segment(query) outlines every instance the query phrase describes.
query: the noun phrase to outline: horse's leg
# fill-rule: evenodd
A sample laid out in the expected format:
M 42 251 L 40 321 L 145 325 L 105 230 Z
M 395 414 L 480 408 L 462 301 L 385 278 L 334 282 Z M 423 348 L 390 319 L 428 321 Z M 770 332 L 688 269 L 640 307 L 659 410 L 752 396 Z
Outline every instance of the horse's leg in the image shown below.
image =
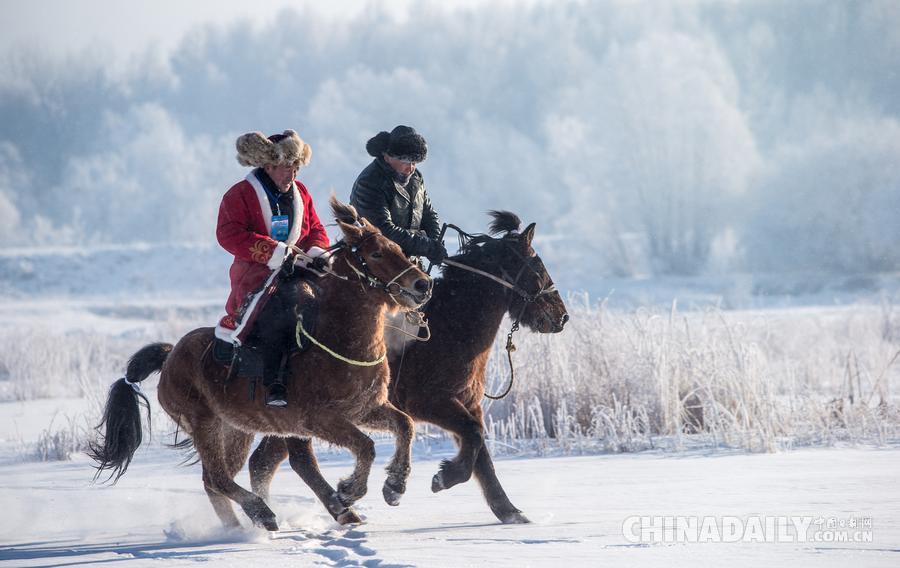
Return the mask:
M 288 456 L 288 451 L 284 438 L 273 436 L 265 436 L 250 457 L 249 467 L 251 490 L 265 500 L 269 501 L 269 491 L 272 480 L 279 466 Z
M 253 439 L 253 435 L 223 425 L 225 435 L 224 436 L 223 455 L 227 463 L 227 471 L 232 481 L 242 467 Z M 226 527 L 235 528 L 241 526 L 228 498 L 212 490 L 210 485 L 206 483 L 208 477 L 206 468 L 204 465 L 204 482 L 206 486 L 206 491 L 215 511 Z
M 226 424 L 223 424 L 223 455 L 226 461 L 227 473 L 233 481 L 246 461 L 249 450 L 254 438 L 253 434 L 235 429 Z
M 234 512 L 230 499 L 214 489 L 212 473 L 203 455 L 210 455 L 209 460 L 211 464 L 214 460 L 210 451 L 201 452 L 197 444 L 201 444 L 205 447 L 216 445 L 216 441 L 206 439 L 203 435 L 200 430 L 192 426 L 188 428 L 199 433 L 193 435 L 193 445 L 200 459 L 202 468 L 202 477 L 205 491 L 212 506 L 215 512 L 223 524 L 227 528 L 239 528 L 241 524 Z M 224 455 L 224 448 L 219 443 L 219 448 L 216 448 L 218 454 Z M 198 441 L 198 437 L 203 439 L 203 441 Z
M 237 502 L 254 523 L 272 531 L 277 531 L 278 527 L 274 514 L 260 497 L 244 489 L 234 482 L 228 457 L 225 454 L 226 446 L 223 434 L 226 426 L 219 420 L 212 420 L 203 424 L 197 424 L 192 427 L 194 445 L 197 451 L 203 466 L 203 479 L 205 488 L 214 509 L 227 528 L 240 525 L 230 506 L 223 498 L 227 498 Z M 246 458 L 246 450 L 241 459 Z
M 395 452 L 386 469 L 388 474 L 383 487 L 383 495 L 386 502 L 390 505 L 395 506 L 399 504 L 400 499 L 406 490 L 406 483 L 411 470 L 411 447 L 414 430 L 414 424 L 411 418 L 389 403 L 385 404 L 374 409 L 363 419 L 362 424 L 374 429 L 391 431 L 395 437 Z
M 225 527 L 229 529 L 238 528 L 241 526 L 231 504 L 231 500 L 212 488 L 212 477 L 206 466 L 202 465 L 202 476 L 205 490 L 209 500 L 212 505 L 215 512 Z
M 486 445 L 482 447 L 478 454 L 474 467 L 474 474 L 482 489 L 483 494 L 491 510 L 501 522 L 507 524 L 530 523 L 529 519 L 511 503 L 498 479 Z
M 335 490 L 322 475 L 312 448 L 312 441 L 308 438 L 291 438 L 284 440 L 289 452 L 290 464 L 292 468 L 310 488 L 316 495 L 336 521 L 341 524 L 362 523 L 361 518 L 347 505 L 341 499 Z
M 226 460 L 229 473 L 233 479 L 242 468 L 245 462 L 254 438 L 253 434 L 236 429 L 227 424 L 223 424 L 224 456 Z
M 439 472 L 434 475 L 432 481 L 432 491 L 436 492 L 453 487 L 458 484 L 470 480 L 476 458 L 484 443 L 484 436 L 482 423 L 466 409 L 456 398 L 431 404 L 424 408 L 417 408 L 410 413 L 417 418 L 434 424 L 456 435 L 456 440 L 459 446 L 459 451 L 453 459 L 442 461 Z
M 279 464 L 289 455 L 291 467 L 317 496 L 335 520 L 341 524 L 349 524 L 362 522 L 358 515 L 341 501 L 336 491 L 321 474 L 309 438 L 283 438 L 267 435 L 250 457 L 250 471 L 251 485 L 255 493 L 268 501 L 269 487 Z
M 308 429 L 311 434 L 321 439 L 348 449 L 356 459 L 356 465 L 351 475 L 339 481 L 337 488 L 337 496 L 344 505 L 348 507 L 361 498 L 366 494 L 368 477 L 375 457 L 374 442 L 347 419 L 341 416 L 321 411 L 308 425 Z

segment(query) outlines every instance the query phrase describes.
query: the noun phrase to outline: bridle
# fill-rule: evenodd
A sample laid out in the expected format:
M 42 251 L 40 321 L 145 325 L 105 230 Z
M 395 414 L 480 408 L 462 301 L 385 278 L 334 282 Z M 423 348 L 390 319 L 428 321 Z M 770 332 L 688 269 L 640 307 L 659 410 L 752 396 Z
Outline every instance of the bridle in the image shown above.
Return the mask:
M 441 261 L 445 264 L 480 275 L 493 281 L 508 289 L 518 295 L 527 303 L 532 303 L 542 296 L 556 291 L 555 285 L 543 286 L 536 293 L 530 293 L 521 288 L 518 283 L 525 268 L 529 268 L 534 273 L 539 276 L 536 270 L 531 267 L 529 262 L 517 251 L 511 247 L 509 248 L 522 259 L 523 263 L 514 279 L 501 265 L 501 273 L 502 277 L 498 277 L 490 273 L 448 258 Z
M 417 267 L 413 263 L 386 282 L 380 279 L 372 273 L 367 263 L 359 251 L 359 246 L 370 238 L 374 237 L 376 233 L 372 233 L 351 245 L 342 239 L 327 249 L 324 254 L 332 254 L 338 250 L 344 250 L 354 257 L 362 269 L 356 268 L 345 256 L 344 260 L 349 268 L 353 271 L 365 291 L 367 285 L 370 289 L 378 289 L 384 291 L 398 306 L 397 296 L 404 294 L 414 297 L 412 292 L 399 284 L 398 280 L 410 270 Z M 301 346 L 301 336 L 305 336 L 308 340 L 333 357 L 350 365 L 367 367 L 378 365 L 386 359 L 387 351 L 376 359 L 371 361 L 360 361 L 343 356 L 320 342 L 307 331 L 303 325 L 302 316 L 296 312 L 297 320 L 295 332 L 296 345 Z M 430 299 L 432 292 L 429 288 L 423 301 L 419 302 L 417 308 L 409 310 L 419 315 L 420 327 L 425 327 L 429 336 L 428 324 L 417 309 Z M 336 273 L 330 266 L 326 265 L 320 268 L 312 269 L 348 282 L 349 277 Z M 298 248 L 291 246 L 295 254 L 308 260 L 313 260 L 310 256 Z
M 409 290 L 399 284 L 398 280 L 409 271 L 416 268 L 416 264 L 412 264 L 400 272 L 389 281 L 384 282 L 372 274 L 367 263 L 358 250 L 358 245 L 353 245 L 348 247 L 350 252 L 361 266 L 362 270 L 358 269 L 354 266 L 345 258 L 345 262 L 350 269 L 355 273 L 360 281 L 366 283 L 370 288 L 381 289 L 389 296 L 394 303 L 400 304 L 397 300 L 397 296 L 406 295 L 413 297 L 413 293 Z M 425 299 L 419 305 L 426 303 L 431 298 L 431 288 L 425 294 Z
M 411 264 L 388 281 L 383 281 L 372 273 L 368 264 L 359 251 L 361 244 L 376 236 L 376 233 L 370 233 L 354 244 L 350 244 L 342 239 L 327 249 L 324 254 L 330 255 L 339 250 L 344 250 L 356 260 L 360 268 L 355 267 L 345 256 L 344 262 L 356 276 L 362 286 L 383 291 L 390 297 L 393 302 L 400 305 L 396 298 L 403 295 L 415 298 L 417 294 L 399 284 L 399 280 L 409 271 L 416 268 L 415 264 Z M 326 265 L 320 271 L 342 280 L 349 281 L 348 277 L 339 274 Z M 292 247 L 297 255 L 310 259 L 309 255 L 295 247 Z M 418 302 L 419 306 L 424 304 L 430 299 L 432 292 L 430 288 L 426 293 L 424 301 Z
M 532 267 L 532 261 L 507 242 L 504 242 L 505 250 L 511 251 L 521 262 L 521 267 L 513 278 L 501 263 L 500 269 L 501 277 L 496 276 L 488 272 L 448 258 L 443 260 L 444 264 L 477 274 L 495 282 L 521 297 L 526 305 L 537 301 L 540 297 L 557 291 L 553 283 L 542 285 L 536 292 L 528 292 L 518 285 L 520 279 L 527 268 L 540 280 L 542 275 Z M 465 245 L 475 239 L 483 240 L 488 239 L 504 241 L 502 238 L 498 239 L 485 235 L 474 235 L 467 233 L 455 225 L 449 224 L 447 226 L 457 231 L 460 235 L 461 244 Z M 517 324 L 524 310 L 524 308 L 516 319 Z
M 541 279 L 540 273 L 531 266 L 532 262 L 507 242 L 504 242 L 506 249 L 513 252 L 522 262 L 514 279 L 504 267 L 500 265 L 501 278 L 485 271 L 448 258 L 443 260 L 443 263 L 487 278 L 495 282 L 521 297 L 523 302 L 507 336 L 506 348 L 510 370 L 510 380 L 505 390 L 500 395 L 491 395 L 485 392 L 484 397 L 494 400 L 498 400 L 507 396 L 511 390 L 514 380 L 514 370 L 511 353 L 517 349 L 513 342 L 513 334 L 520 329 L 520 321 L 528 305 L 537 301 L 540 297 L 557 291 L 554 284 L 541 285 L 540 289 L 533 293 L 525 290 L 518 283 L 526 268 Z M 482 240 L 488 239 L 504 241 L 487 235 L 472 235 L 452 224 L 447 224 L 447 227 L 452 228 L 459 233 L 461 248 L 475 239 Z

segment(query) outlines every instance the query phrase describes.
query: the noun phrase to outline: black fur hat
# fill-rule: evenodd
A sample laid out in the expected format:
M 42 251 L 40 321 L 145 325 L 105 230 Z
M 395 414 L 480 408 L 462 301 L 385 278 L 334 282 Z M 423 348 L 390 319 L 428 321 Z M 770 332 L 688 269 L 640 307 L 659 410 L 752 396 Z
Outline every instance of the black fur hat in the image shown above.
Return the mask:
M 418 163 L 425 161 L 427 154 L 427 146 L 424 138 L 411 127 L 399 125 L 389 133 L 385 131 L 380 132 L 374 137 L 368 140 L 366 147 L 367 152 L 374 157 L 380 157 L 384 153 L 397 159 Z

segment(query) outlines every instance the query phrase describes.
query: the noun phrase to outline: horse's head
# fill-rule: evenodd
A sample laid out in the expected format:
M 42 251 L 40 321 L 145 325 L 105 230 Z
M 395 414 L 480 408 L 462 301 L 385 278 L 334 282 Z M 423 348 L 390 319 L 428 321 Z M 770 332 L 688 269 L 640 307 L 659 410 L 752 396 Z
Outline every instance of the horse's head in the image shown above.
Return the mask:
M 343 203 L 332 196 L 330 203 L 336 221 L 343 233 L 345 246 L 340 254 L 343 260 L 336 261 L 335 270 L 341 273 L 346 272 L 349 278 L 358 279 L 365 285 L 386 295 L 390 304 L 398 304 L 404 308 L 418 308 L 430 298 L 432 282 L 429 276 L 421 270 L 406 257 L 399 246 L 385 236 L 365 219 L 360 217 L 354 207 Z
M 515 214 L 505 211 L 490 211 L 493 220 L 490 226 L 490 234 L 495 236 L 477 235 L 464 245 L 460 260 L 500 278 L 509 285 L 506 292 L 510 299 L 507 310 L 510 316 L 536 332 L 545 333 L 560 333 L 569 318 L 565 305 L 541 259 L 532 247 L 535 228 L 534 222 L 520 232 L 521 221 Z

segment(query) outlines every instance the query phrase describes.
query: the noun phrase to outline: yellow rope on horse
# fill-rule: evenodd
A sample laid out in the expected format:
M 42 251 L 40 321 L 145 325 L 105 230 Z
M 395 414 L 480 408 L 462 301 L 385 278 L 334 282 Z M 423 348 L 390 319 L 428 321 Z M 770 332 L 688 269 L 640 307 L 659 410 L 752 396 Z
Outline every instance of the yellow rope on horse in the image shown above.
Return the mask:
M 301 334 L 310 340 L 315 345 L 337 359 L 349 364 L 357 366 L 374 366 L 383 362 L 386 358 L 387 352 L 376 360 L 372 361 L 360 361 L 351 359 L 343 356 L 337 353 L 318 341 L 306 331 L 302 324 L 302 319 L 298 319 L 295 332 L 295 339 L 298 346 L 302 348 L 300 335 Z

